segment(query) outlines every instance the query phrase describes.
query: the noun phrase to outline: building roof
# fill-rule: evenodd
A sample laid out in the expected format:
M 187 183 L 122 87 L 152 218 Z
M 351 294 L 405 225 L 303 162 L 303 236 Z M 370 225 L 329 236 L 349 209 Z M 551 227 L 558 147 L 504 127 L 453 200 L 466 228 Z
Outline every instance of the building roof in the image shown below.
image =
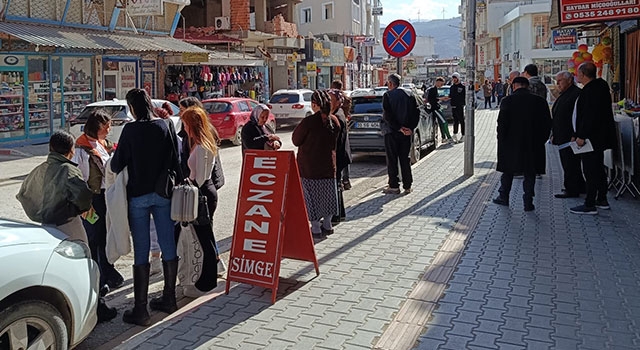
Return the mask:
M 168 36 L 155 36 L 130 33 L 116 32 L 48 26 L 6 22 L 0 22 L 0 32 L 5 34 L 36 45 L 72 49 L 123 51 L 152 52 L 208 52 L 207 50 Z

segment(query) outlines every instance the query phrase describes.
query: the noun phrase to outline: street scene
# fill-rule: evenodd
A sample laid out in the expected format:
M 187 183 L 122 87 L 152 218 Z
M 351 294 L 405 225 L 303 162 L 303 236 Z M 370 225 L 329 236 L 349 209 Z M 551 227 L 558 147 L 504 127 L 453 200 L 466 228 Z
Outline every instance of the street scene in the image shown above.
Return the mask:
M 640 349 L 640 189 L 640 63 L 640 4 L 599 0 L 445 1 L 437 4 L 416 0 L 358 0 L 322 2 L 313 0 L 85 0 L 0 1 L 0 350 L 37 349 L 569 349 Z

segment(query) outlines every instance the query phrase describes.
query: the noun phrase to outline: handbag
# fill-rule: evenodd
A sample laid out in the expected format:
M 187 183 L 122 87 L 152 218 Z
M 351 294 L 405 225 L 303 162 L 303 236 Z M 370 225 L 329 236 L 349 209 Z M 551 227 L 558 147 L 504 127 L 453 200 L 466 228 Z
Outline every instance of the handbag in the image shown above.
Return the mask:
M 192 222 L 193 225 L 200 226 L 211 225 L 211 219 L 209 213 L 208 203 L 206 195 L 199 194 L 198 199 L 198 204 L 197 217 Z
M 194 221 L 198 216 L 199 198 L 198 197 L 199 192 L 197 187 L 189 183 L 183 183 L 173 188 L 173 192 L 171 198 L 171 219 L 177 222 L 181 222 L 186 223 Z

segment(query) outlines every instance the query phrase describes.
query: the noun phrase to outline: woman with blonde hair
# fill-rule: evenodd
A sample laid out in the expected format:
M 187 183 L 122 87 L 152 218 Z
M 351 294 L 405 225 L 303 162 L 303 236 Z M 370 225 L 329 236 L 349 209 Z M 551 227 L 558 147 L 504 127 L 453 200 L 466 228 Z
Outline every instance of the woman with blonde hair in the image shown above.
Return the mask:
M 206 112 L 201 108 L 195 106 L 188 108 L 182 112 L 181 117 L 184 129 L 188 137 L 189 154 L 183 153 L 188 167 L 188 179 L 199 188 L 199 195 L 206 197 L 206 201 L 209 217 L 208 223 L 200 225 L 193 224 L 193 228 L 202 247 L 203 259 L 201 275 L 194 285 L 200 291 L 204 292 L 212 290 L 217 284 L 217 266 L 219 259 L 219 253 L 215 241 L 212 224 L 213 214 L 217 206 L 218 197 L 216 187 L 212 178 L 212 173 L 218 152 L 218 148 L 213 127 L 210 123 Z

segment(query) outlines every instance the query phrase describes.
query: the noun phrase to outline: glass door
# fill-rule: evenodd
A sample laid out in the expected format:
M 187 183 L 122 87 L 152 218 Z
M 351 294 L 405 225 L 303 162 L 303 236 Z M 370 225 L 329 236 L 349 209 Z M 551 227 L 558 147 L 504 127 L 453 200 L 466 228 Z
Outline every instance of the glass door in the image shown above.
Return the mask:
M 51 118 L 50 84 L 49 73 L 49 62 L 47 56 L 37 57 L 32 56 L 28 58 L 28 112 L 27 116 L 29 125 L 28 134 L 35 137 L 42 136 L 46 136 L 50 134 L 51 128 L 50 122 Z
M 21 69 L 0 67 L 0 138 L 5 139 L 25 137 L 26 133 L 25 112 L 24 89 L 24 71 Z
M 103 81 L 104 91 L 105 100 L 111 100 L 117 98 L 120 94 L 119 88 L 120 86 L 119 81 L 119 76 L 118 71 L 104 71 Z

